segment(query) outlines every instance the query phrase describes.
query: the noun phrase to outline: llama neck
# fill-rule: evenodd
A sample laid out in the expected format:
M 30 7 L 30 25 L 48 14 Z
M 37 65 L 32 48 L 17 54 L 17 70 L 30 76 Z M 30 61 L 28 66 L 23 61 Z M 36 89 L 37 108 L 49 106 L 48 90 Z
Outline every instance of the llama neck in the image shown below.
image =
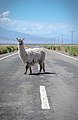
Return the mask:
M 23 53 L 26 52 L 24 46 L 25 45 L 19 45 L 19 51 Z
M 25 50 L 24 45 L 18 45 L 18 50 L 19 56 L 24 63 L 28 62 L 27 61 L 27 52 Z

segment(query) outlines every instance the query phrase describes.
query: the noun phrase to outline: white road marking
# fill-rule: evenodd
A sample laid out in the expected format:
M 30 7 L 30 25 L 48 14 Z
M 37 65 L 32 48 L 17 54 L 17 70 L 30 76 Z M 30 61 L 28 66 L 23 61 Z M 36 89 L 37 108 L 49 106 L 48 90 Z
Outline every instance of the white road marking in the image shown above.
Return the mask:
M 73 59 L 78 61 L 78 59 L 67 55 L 54 51 L 52 51 L 60 55 Z
M 10 55 L 0 58 L 0 60 L 2 60 L 12 56 L 16 54 L 17 54 L 17 52 L 15 53 Z
M 46 91 L 45 86 L 40 86 L 40 91 L 41 103 L 41 108 L 44 109 L 50 109 L 50 108 L 48 100 Z

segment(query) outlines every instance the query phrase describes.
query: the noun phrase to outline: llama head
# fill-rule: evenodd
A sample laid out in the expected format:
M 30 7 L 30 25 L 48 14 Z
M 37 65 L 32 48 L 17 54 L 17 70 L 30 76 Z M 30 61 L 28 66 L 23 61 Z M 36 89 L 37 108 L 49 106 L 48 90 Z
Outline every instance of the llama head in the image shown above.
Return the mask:
M 16 38 L 19 44 L 19 45 L 23 45 L 23 40 L 26 38 L 20 39 Z

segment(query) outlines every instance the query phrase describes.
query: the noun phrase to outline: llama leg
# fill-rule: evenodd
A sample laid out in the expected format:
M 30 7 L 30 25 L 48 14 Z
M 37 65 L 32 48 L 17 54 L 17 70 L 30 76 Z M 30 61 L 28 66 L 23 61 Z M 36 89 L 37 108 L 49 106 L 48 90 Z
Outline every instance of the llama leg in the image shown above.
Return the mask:
M 45 73 L 45 63 L 43 61 L 43 70 Z
M 31 63 L 28 63 L 28 67 L 30 70 L 30 74 L 32 74 Z
M 28 69 L 28 63 L 25 68 L 26 68 L 26 70 L 24 74 L 26 74 Z
M 32 74 L 32 70 L 30 65 L 30 74 Z
M 42 64 L 40 62 L 40 69 L 39 74 L 41 72 L 42 68 Z

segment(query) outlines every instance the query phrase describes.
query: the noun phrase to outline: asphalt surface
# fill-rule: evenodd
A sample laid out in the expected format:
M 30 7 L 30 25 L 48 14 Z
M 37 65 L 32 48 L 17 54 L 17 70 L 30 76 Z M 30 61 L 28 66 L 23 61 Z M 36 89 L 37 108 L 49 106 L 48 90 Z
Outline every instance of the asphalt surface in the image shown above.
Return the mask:
M 55 52 L 49 50 L 45 50 L 46 54 L 46 58 L 45 62 L 46 66 L 46 72 L 44 73 L 38 74 L 37 75 L 38 69 L 36 64 L 33 68 L 33 75 L 29 75 L 29 70 L 28 72 L 25 76 L 24 74 L 25 70 L 24 65 L 21 61 L 17 54 L 8 57 L 1 60 L 0 61 L 0 120 L 78 120 L 78 60 L 75 60 L 71 58 L 61 55 Z M 45 86 L 47 97 L 50 109 L 44 108 L 44 110 L 41 106 L 42 104 L 40 92 L 40 86 Z M 3 57 L 7 56 L 7 53 L 6 55 L 0 56 L 0 58 Z

